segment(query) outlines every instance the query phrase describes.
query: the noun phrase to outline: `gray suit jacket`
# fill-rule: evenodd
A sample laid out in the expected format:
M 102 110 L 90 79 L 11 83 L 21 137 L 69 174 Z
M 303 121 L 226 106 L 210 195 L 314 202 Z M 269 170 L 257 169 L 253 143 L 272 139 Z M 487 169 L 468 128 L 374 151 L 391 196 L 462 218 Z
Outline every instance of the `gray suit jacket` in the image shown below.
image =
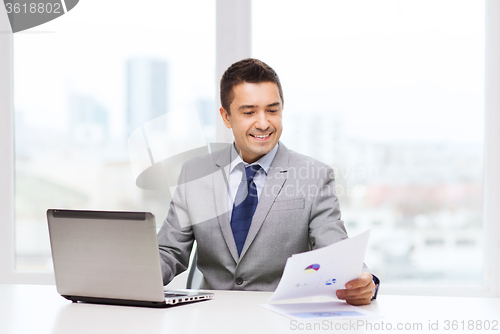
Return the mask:
M 161 262 L 164 284 L 168 284 L 175 276 L 187 268 L 193 242 L 196 238 L 198 249 L 198 267 L 203 274 L 202 288 L 207 289 L 236 290 L 255 290 L 274 291 L 282 275 L 287 258 L 294 254 L 329 245 L 347 237 L 334 187 L 335 183 L 333 169 L 327 165 L 316 160 L 289 150 L 280 141 L 277 152 L 266 179 L 241 256 L 238 255 L 230 224 L 228 213 L 228 193 L 227 178 L 229 170 L 231 147 L 203 156 L 192 159 L 184 164 L 179 179 L 179 184 L 171 201 L 168 215 L 158 234 Z

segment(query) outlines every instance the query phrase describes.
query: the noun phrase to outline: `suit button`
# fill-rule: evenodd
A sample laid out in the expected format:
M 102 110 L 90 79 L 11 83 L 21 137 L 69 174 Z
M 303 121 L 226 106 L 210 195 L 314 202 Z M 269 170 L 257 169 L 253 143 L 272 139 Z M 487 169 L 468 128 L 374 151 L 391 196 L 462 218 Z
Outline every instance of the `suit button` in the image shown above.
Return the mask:
M 239 278 L 236 278 L 236 284 L 239 285 L 243 284 L 243 279 L 241 277 L 237 277 Z

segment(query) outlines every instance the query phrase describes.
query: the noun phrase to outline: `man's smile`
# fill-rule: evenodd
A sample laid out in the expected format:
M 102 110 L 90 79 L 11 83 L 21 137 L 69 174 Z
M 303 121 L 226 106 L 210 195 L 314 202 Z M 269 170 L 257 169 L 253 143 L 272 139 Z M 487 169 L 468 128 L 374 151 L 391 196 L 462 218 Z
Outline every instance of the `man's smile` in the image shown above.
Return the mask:
M 257 140 L 261 140 L 263 141 L 267 139 L 271 136 L 272 133 L 268 133 L 270 134 L 256 135 L 251 134 L 249 135 Z

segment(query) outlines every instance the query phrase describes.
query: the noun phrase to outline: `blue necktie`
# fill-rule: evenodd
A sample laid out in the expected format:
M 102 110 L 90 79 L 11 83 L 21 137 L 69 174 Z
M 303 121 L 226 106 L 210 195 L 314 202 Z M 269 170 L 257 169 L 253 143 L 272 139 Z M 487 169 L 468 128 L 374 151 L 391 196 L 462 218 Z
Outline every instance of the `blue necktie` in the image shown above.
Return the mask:
M 233 207 L 231 219 L 231 226 L 238 253 L 240 255 L 244 245 L 252 220 L 256 208 L 258 203 L 258 195 L 256 186 L 253 180 L 256 173 L 261 167 L 258 165 L 253 165 L 245 168 L 246 180 L 246 185 L 242 184 L 238 189 Z

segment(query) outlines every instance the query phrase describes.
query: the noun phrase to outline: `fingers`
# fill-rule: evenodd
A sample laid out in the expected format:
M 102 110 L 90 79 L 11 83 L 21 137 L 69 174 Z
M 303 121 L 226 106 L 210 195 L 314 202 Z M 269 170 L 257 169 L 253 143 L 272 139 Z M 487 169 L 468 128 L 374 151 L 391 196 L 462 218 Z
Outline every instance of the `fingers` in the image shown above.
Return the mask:
M 348 303 L 352 305 L 365 305 L 369 303 L 370 303 L 372 297 L 373 291 L 374 290 L 361 290 L 357 289 L 356 291 L 344 290 L 338 290 L 337 293 L 338 298 L 344 300 Z
M 373 276 L 369 273 L 362 273 L 360 278 L 355 280 L 350 281 L 347 283 L 346 284 L 346 288 L 349 289 L 353 289 L 367 286 L 370 282 L 373 282 Z
M 349 282 L 346 285 L 346 289 L 341 289 L 337 290 L 337 297 L 340 299 L 346 300 L 346 302 L 352 305 L 364 305 L 370 303 L 373 292 L 375 285 L 373 281 L 372 275 L 367 273 L 363 273 L 360 278 Z
M 358 288 L 354 289 L 341 289 L 337 290 L 337 296 L 342 299 L 345 299 L 351 297 L 356 297 L 365 294 L 371 294 L 373 293 L 373 289 L 375 289 L 375 285 L 372 283 L 365 287 Z
M 369 294 L 365 294 L 360 298 L 352 298 L 346 299 L 346 302 L 351 305 L 357 306 L 362 305 L 366 305 L 370 303 L 372 297 L 372 293 L 367 293 Z

